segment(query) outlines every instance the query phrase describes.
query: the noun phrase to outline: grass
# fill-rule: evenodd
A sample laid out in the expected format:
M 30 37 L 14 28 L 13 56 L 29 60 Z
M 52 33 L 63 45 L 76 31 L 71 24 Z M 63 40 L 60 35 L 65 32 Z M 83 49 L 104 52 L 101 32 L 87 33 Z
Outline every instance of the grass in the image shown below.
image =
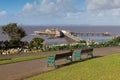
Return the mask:
M 26 61 L 37 59 L 45 58 L 46 57 L 50 55 L 41 55 L 39 56 L 33 56 L 25 57 L 13 58 L 9 60 L 2 60 L 0 61 L 0 65 L 13 63 Z
M 73 64 L 69 66 L 66 66 L 56 70 L 46 73 L 44 73 L 40 75 L 33 77 L 32 77 L 26 80 L 120 80 L 120 54 L 113 54 L 111 55 L 99 58 L 97 58 L 81 62 Z

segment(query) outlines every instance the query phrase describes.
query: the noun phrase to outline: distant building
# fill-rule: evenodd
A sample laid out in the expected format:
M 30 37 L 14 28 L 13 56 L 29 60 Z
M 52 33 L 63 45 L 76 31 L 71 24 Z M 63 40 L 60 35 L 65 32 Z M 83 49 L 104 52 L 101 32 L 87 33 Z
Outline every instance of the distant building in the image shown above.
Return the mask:
M 46 29 L 45 32 L 47 33 L 51 33 L 53 32 L 49 29 Z
M 60 33 L 60 31 L 56 30 L 56 34 L 55 37 L 57 37 L 57 38 L 61 36 Z
M 58 30 L 56 30 L 56 34 L 55 37 L 59 38 L 60 37 L 64 37 L 64 33 Z

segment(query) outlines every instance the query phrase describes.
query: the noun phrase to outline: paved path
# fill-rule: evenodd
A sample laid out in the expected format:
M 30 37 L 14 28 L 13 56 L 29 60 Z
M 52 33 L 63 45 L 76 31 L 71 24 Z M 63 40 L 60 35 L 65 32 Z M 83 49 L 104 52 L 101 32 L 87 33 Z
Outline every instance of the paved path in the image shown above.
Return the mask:
M 0 65 L 0 80 L 22 80 L 27 77 L 33 76 L 47 71 L 53 70 L 53 69 L 52 67 L 46 68 L 46 59 L 44 58 L 45 59 L 40 59 L 28 61 L 21 62 L 9 64 L 4 65 Z M 105 48 L 95 48 L 94 53 L 95 56 L 104 56 L 109 54 L 116 53 L 120 52 L 120 47 L 107 47 Z M 65 62 L 61 61 L 63 60 L 59 60 L 55 62 L 58 64 L 56 65 L 59 65 Z

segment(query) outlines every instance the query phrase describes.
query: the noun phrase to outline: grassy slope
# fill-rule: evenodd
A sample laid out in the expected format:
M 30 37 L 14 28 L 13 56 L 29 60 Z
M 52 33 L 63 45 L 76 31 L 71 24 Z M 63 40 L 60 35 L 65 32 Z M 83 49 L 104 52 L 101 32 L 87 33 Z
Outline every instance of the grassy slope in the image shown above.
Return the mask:
M 120 80 L 120 54 L 115 54 L 111 55 L 103 57 L 90 60 L 89 60 L 82 62 L 76 63 L 72 65 L 61 68 L 54 71 L 53 71 L 39 75 L 28 79 L 29 80 Z
M 39 56 L 33 56 L 25 57 L 15 58 L 8 60 L 2 60 L 0 61 L 0 65 L 13 63 L 18 62 L 26 61 L 31 60 L 44 58 L 50 55 L 41 55 Z

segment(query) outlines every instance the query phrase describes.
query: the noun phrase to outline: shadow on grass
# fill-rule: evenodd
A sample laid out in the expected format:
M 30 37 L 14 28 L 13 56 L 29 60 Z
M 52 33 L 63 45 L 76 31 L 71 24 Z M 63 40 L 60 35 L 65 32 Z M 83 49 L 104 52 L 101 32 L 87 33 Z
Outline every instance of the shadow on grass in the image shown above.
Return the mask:
M 66 66 L 80 62 L 82 62 L 93 59 L 103 57 L 101 56 L 93 56 L 95 57 L 84 58 L 86 59 L 78 60 L 74 61 L 65 63 L 66 64 L 56 65 L 56 69 Z

